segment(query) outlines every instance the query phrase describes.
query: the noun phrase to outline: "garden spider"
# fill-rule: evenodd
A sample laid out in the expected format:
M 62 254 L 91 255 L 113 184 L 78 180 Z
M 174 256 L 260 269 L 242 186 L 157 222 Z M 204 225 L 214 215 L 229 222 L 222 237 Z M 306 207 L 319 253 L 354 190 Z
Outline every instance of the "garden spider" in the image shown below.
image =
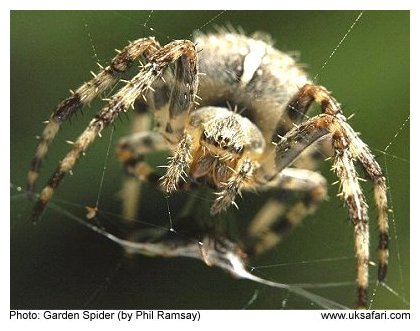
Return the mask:
M 32 219 L 37 220 L 65 175 L 72 169 L 79 158 L 109 124 L 135 104 L 140 117 L 145 116 L 145 109 L 153 109 L 155 121 L 155 131 L 143 130 L 121 140 L 116 151 L 129 174 L 142 181 L 149 180 L 168 193 L 189 189 L 199 184 L 208 186 L 216 191 L 216 197 L 210 211 L 212 215 L 218 214 L 235 204 L 235 198 L 243 190 L 281 190 L 291 196 L 300 193 L 300 198 L 286 204 L 283 195 L 267 200 L 250 224 L 246 239 L 241 245 L 242 256 L 259 254 L 273 247 L 307 215 L 313 212 L 326 195 L 326 181 L 321 175 L 311 170 L 311 162 L 316 154 L 326 155 L 332 150 L 335 155 L 333 169 L 341 184 L 341 197 L 347 206 L 354 226 L 354 237 L 357 266 L 357 306 L 364 309 L 367 305 L 369 250 L 369 237 L 367 207 L 354 162 L 360 163 L 374 187 L 374 200 L 378 212 L 379 244 L 378 280 L 384 281 L 388 262 L 388 216 L 385 178 L 373 155 L 347 122 L 338 103 L 324 87 L 314 85 L 290 56 L 274 48 L 267 36 L 260 34 L 249 37 L 234 31 L 220 29 L 216 34 L 197 34 L 194 40 L 176 40 L 161 47 L 153 37 L 133 41 L 115 56 L 110 64 L 58 105 L 48 121 L 42 135 L 28 175 L 28 191 L 33 192 L 43 159 L 61 124 L 117 81 L 137 58 L 144 57 L 147 62 L 131 80 L 108 100 L 107 104 L 94 118 L 75 142 L 42 191 L 33 210 Z M 172 154 L 166 166 L 166 172 L 161 178 L 143 158 L 146 153 L 170 149 Z M 313 102 L 321 106 L 322 114 L 311 118 L 305 115 Z M 203 48 L 201 52 L 197 52 L 197 46 Z M 208 257 L 204 261 L 212 265 Z

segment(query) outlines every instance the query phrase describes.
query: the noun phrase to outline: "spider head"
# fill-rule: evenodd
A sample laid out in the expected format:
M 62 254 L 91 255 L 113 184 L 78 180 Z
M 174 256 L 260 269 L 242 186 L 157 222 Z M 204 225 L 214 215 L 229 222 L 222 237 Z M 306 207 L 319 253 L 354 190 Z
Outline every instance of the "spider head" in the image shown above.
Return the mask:
M 258 161 L 259 157 L 263 154 L 265 146 L 265 142 L 261 132 L 249 119 L 237 113 L 221 107 L 210 107 L 201 108 L 194 111 L 191 115 L 189 125 L 190 131 L 199 147 L 194 150 L 191 161 L 189 175 L 194 179 L 200 182 L 204 182 L 211 187 L 222 188 L 232 175 L 236 172 L 238 165 L 242 164 L 241 160 L 248 159 L 254 161 Z
M 213 153 L 222 158 L 237 158 L 241 156 L 247 141 L 242 129 L 238 115 L 233 114 L 229 117 L 217 118 L 205 123 L 201 139 L 201 144 L 209 149 Z

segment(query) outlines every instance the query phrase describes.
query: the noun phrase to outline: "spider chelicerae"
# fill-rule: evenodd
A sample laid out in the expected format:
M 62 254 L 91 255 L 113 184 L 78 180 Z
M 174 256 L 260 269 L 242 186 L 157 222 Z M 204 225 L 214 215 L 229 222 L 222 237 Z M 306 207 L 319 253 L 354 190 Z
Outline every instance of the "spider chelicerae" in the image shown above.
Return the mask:
M 130 43 L 113 58 L 110 64 L 59 104 L 47 122 L 28 173 L 28 191 L 33 192 L 43 160 L 61 124 L 108 88 L 114 85 L 138 58 L 144 58 L 147 63 L 140 67 L 139 72 L 111 97 L 75 142 L 42 191 L 33 210 L 32 219 L 37 221 L 63 178 L 74 166 L 80 156 L 120 114 L 134 107 L 140 124 L 149 109 L 154 113 L 155 130 L 145 129 L 144 125 L 134 134 L 122 139 L 117 146 L 117 154 L 131 176 L 141 181 L 149 180 L 166 193 L 192 189 L 198 185 L 208 186 L 216 191 L 214 201 L 209 211 L 211 215 L 219 214 L 231 207 L 242 190 L 273 191 L 287 192 L 287 202 L 284 194 L 272 197 L 264 204 L 251 221 L 245 239 L 240 243 L 219 239 L 213 240 L 209 234 L 203 234 L 201 257 L 209 265 L 220 264 L 222 253 L 234 249 L 241 258 L 261 253 L 273 247 L 307 215 L 312 213 L 326 197 L 326 180 L 312 168 L 315 156 L 334 156 L 333 170 L 341 183 L 340 195 L 347 207 L 353 223 L 356 259 L 357 306 L 364 309 L 367 305 L 369 250 L 369 236 L 367 206 L 354 163 L 360 164 L 374 188 L 374 200 L 378 214 L 379 245 L 378 250 L 378 281 L 384 281 L 388 262 L 388 215 L 385 177 L 371 152 L 348 123 L 338 103 L 326 88 L 313 84 L 293 58 L 273 47 L 270 38 L 260 33 L 250 36 L 223 28 L 213 34 L 197 34 L 193 40 L 177 40 L 162 46 L 152 37 L 139 39 Z M 164 176 L 160 176 L 145 160 L 144 155 L 150 152 L 171 150 Z M 153 254 L 169 256 L 179 249 L 186 251 L 191 243 L 164 245 L 164 241 Z M 319 116 L 310 117 L 306 114 L 313 103 L 319 104 L 322 112 Z M 125 215 L 133 215 L 131 204 L 126 201 Z

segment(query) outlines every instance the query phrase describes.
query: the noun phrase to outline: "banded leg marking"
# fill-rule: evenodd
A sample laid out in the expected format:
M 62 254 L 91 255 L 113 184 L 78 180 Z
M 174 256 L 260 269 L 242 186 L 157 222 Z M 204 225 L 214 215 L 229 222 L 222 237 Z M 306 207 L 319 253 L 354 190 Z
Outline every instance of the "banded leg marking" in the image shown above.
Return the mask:
M 309 119 L 291 130 L 283 137 L 281 137 L 276 147 L 275 159 L 277 170 L 281 171 L 292 163 L 306 148 L 319 139 L 323 137 L 331 136 L 336 158 L 334 168 L 341 182 L 348 180 L 348 176 L 356 176 L 351 179 L 352 185 L 346 186 L 352 190 L 352 197 L 358 197 L 357 213 L 353 212 L 354 207 L 351 203 L 351 199 L 346 201 L 354 225 L 359 288 L 358 301 L 359 307 L 366 307 L 367 271 L 368 258 L 362 254 L 361 250 L 369 248 L 369 237 L 367 231 L 367 218 L 364 214 L 364 197 L 359 187 L 357 175 L 354 169 L 353 161 L 357 160 L 362 166 L 366 174 L 373 184 L 375 205 L 378 212 L 379 246 L 378 280 L 383 281 L 386 274 L 389 253 L 388 248 L 389 244 L 388 225 L 388 213 L 385 178 L 379 165 L 370 151 L 347 122 L 338 103 L 323 86 L 305 85 L 301 90 L 302 95 L 310 97 L 321 106 L 323 114 Z M 345 169 L 338 172 L 337 169 Z
M 40 137 L 40 140 L 30 166 L 27 178 L 27 188 L 28 192 L 32 193 L 39 175 L 40 170 L 43 161 L 48 151 L 50 145 L 59 130 L 61 124 L 69 118 L 85 105 L 90 103 L 96 97 L 114 84 L 129 68 L 136 59 L 143 55 L 148 58 L 160 47 L 154 38 L 143 38 L 132 42 L 128 45 L 113 58 L 110 65 L 103 69 L 97 74 L 95 74 L 93 79 L 85 83 L 81 86 L 69 97 L 61 102 L 56 109 L 51 115 Z
M 102 109 L 89 124 L 85 131 L 79 137 L 74 144 L 72 149 L 62 161 L 48 182 L 46 187 L 42 191 L 32 213 L 32 220 L 36 221 L 42 213 L 46 205 L 51 198 L 55 189 L 59 184 L 67 173 L 72 169 L 82 153 L 86 150 L 103 129 L 113 122 L 121 113 L 126 111 L 134 102 L 138 97 L 148 89 L 155 79 L 161 75 L 163 71 L 169 64 L 174 62 L 184 55 L 194 57 L 186 61 L 184 60 L 180 62 L 190 66 L 184 68 L 184 71 L 196 72 L 196 56 L 194 44 L 187 40 L 173 41 L 151 55 L 150 62 L 143 67 L 137 75 L 118 92 L 112 97 L 107 106 Z
M 251 222 L 246 243 L 248 254 L 252 255 L 259 254 L 270 249 L 280 241 L 299 224 L 304 217 L 313 213 L 321 202 L 324 201 L 327 194 L 327 186 L 325 178 L 319 174 L 310 170 L 290 168 L 286 168 L 270 182 L 262 188 L 276 191 L 279 193 L 268 201 L 257 214 Z

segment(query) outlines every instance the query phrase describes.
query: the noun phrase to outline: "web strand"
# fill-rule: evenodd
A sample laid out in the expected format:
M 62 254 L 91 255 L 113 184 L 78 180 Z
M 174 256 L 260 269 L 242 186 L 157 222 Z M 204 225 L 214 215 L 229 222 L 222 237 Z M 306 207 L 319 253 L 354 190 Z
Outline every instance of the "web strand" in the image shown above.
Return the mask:
M 347 31 L 338 43 L 322 66 L 314 77 L 314 81 L 318 81 L 317 80 L 320 74 L 325 68 L 331 60 L 332 58 L 340 47 L 341 47 L 343 43 L 351 32 L 362 16 L 364 12 L 362 10 L 353 22 L 349 29 Z
M 386 176 L 388 181 L 389 193 L 389 200 L 391 219 L 392 228 L 394 236 L 394 240 L 396 244 L 395 247 L 397 258 L 399 272 L 401 292 L 402 293 L 401 297 L 405 297 L 405 291 L 404 278 L 401 258 L 401 254 L 399 246 L 399 240 L 395 215 L 393 199 L 391 185 L 391 178 L 388 167 L 388 154 L 387 152 L 392 145 L 397 139 L 401 133 L 406 127 L 409 122 L 410 116 L 407 117 L 407 118 L 399 128 L 385 148 L 384 151 L 385 158 L 384 163 L 384 168 Z
M 113 140 L 113 136 L 115 128 L 116 127 L 112 126 L 108 144 L 103 167 L 102 171 L 101 178 L 98 190 L 97 199 L 96 198 L 95 208 L 98 209 L 99 207 L 100 200 L 102 193 L 105 175 L 106 174 L 107 166 L 109 158 L 111 145 Z

